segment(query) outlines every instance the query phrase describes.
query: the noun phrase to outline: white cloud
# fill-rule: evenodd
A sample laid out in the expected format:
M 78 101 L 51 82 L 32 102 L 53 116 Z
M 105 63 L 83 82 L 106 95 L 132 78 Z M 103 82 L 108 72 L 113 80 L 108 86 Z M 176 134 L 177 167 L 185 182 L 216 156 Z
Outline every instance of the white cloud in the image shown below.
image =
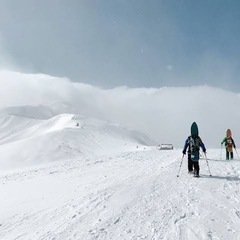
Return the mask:
M 206 86 L 178 88 L 132 88 L 122 87 L 111 89 L 102 89 L 89 85 L 71 82 L 69 79 L 59 78 L 41 74 L 28 74 L 16 72 L 4 71 L 0 71 L 0 80 L 1 84 L 0 93 L 1 98 L 0 107 L 23 105 L 51 105 L 56 107 L 56 102 L 70 103 L 71 107 L 67 105 L 57 105 L 60 112 L 70 111 L 115 122 L 133 129 L 142 131 L 161 143 L 172 143 L 181 148 L 186 138 L 189 134 L 192 121 L 198 122 L 200 134 L 207 147 L 218 147 L 224 135 L 227 128 L 231 128 L 238 146 L 237 138 L 240 134 L 239 126 L 240 114 L 238 110 L 240 107 L 240 97 L 238 94 Z

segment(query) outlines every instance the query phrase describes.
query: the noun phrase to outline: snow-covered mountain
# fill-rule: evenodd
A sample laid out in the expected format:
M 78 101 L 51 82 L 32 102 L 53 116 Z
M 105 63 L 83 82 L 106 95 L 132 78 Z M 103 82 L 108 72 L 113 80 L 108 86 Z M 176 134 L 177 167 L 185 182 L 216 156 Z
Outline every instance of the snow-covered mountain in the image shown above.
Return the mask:
M 51 108 L 42 106 L 35 107 L 31 106 L 23 106 L 4 109 L 0 112 L 0 155 L 5 157 L 0 159 L 0 169 L 6 169 L 16 167 L 39 164 L 51 161 L 61 160 L 66 158 L 75 156 L 79 157 L 95 156 L 110 152 L 115 153 L 134 149 L 138 146 L 147 146 L 155 144 L 153 141 L 143 134 L 138 132 L 123 128 L 115 124 L 95 119 L 73 114 L 62 114 L 56 115 Z
M 181 149 L 167 150 L 160 151 L 154 142 L 145 135 L 108 122 L 71 113 L 60 113 L 55 104 L 55 108 L 41 106 L 35 107 L 31 106 L 11 107 L 0 111 L 0 239 L 7 240 L 63 240 L 67 239 L 76 240 L 138 240 L 142 239 L 149 240 L 157 239 L 174 240 L 205 240 L 209 239 L 228 240 L 240 240 L 240 161 L 237 149 L 234 153 L 235 160 L 228 161 L 224 159 L 225 149 L 207 149 L 208 159 L 200 159 L 200 178 L 196 179 L 187 173 L 187 157 L 182 158 Z

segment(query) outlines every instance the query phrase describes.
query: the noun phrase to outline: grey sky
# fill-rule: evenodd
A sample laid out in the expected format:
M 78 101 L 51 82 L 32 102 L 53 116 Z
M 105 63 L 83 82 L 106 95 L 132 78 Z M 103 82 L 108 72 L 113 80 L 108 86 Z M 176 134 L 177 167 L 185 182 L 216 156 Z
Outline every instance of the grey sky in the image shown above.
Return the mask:
M 66 76 L 72 80 L 108 88 L 125 85 L 132 87 L 190 86 L 206 84 L 235 91 L 240 91 L 239 73 L 240 69 L 240 33 L 239 29 L 240 17 L 240 1 L 236 0 L 227 1 L 223 0 L 89 0 L 0 0 L 0 63 L 2 68 L 13 66 L 25 72 L 40 72 L 56 76 Z

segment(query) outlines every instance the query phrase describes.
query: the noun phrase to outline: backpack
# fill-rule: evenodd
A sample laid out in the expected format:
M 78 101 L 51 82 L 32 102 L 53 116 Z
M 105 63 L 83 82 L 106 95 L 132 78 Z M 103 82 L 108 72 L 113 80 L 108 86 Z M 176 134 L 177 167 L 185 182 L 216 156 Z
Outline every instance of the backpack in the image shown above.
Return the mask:
M 198 161 L 199 159 L 199 152 L 201 143 L 201 139 L 197 136 L 196 137 L 190 136 L 189 139 L 189 147 L 191 155 L 191 160 L 194 161 Z
M 233 144 L 231 136 L 229 139 L 228 137 L 226 141 L 226 145 L 228 148 L 232 148 Z

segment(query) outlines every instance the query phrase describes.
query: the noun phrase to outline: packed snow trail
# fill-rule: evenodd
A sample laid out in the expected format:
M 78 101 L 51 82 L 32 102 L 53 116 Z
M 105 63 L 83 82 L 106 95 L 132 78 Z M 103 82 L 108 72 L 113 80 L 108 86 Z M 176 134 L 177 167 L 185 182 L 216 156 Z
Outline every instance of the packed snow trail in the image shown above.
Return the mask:
M 147 148 L 141 150 L 123 153 L 116 155 L 88 158 L 74 158 L 41 166 L 10 173 L 2 173 L 0 177 L 1 206 L 0 213 L 0 239 L 9 240 L 51 239 L 62 240 L 68 239 L 91 240 L 95 239 L 130 240 L 138 240 L 142 239 L 153 240 L 161 239 L 170 240 L 198 239 L 240 240 L 240 160 L 226 161 L 220 159 L 219 150 L 209 150 L 208 154 L 212 158 L 208 160 L 212 175 L 210 178 L 206 160 L 200 160 L 200 178 L 196 179 L 187 173 L 187 160 L 185 155 L 179 178 L 177 175 L 181 158 L 181 150 L 165 151 L 160 151 L 156 149 Z

